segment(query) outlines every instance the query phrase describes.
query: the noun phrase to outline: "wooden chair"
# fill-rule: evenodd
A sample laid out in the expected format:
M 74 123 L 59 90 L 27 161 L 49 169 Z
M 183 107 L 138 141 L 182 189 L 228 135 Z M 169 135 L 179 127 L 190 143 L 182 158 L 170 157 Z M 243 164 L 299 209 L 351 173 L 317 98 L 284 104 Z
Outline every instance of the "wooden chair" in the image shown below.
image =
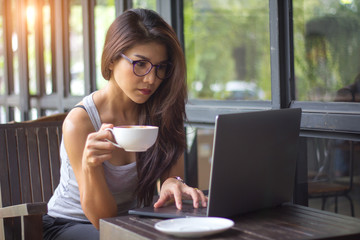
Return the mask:
M 42 239 L 42 216 L 47 213 L 47 203 L 58 184 L 60 176 L 60 162 L 59 149 L 62 133 L 62 121 L 38 122 L 33 122 L 4 124 L 0 124 L 0 213 L 0 239 Z
M 63 113 L 58 113 L 46 116 L 42 116 L 36 119 L 32 120 L 23 121 L 22 123 L 28 123 L 39 122 L 43 122 L 60 121 L 64 121 L 68 113 L 69 112 L 65 112 Z M 16 122 L 12 122 L 10 123 L 14 123 Z
M 64 121 L 64 120 L 66 117 L 68 113 L 69 112 L 64 112 L 66 113 L 59 113 L 46 116 L 43 116 L 38 118 L 34 120 L 25 121 L 28 122 L 43 122 L 60 121 Z

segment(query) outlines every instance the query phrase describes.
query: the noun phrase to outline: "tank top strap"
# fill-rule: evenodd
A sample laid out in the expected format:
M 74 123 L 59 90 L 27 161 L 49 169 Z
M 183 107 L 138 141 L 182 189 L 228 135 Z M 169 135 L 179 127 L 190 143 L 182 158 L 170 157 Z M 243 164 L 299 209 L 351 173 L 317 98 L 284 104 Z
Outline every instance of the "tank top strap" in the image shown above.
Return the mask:
M 94 92 L 89 95 L 85 97 L 84 98 L 83 100 L 84 106 L 87 112 L 94 127 L 95 131 L 97 131 L 99 130 L 101 126 L 101 122 L 99 114 L 95 104 L 93 100 L 93 96 Z

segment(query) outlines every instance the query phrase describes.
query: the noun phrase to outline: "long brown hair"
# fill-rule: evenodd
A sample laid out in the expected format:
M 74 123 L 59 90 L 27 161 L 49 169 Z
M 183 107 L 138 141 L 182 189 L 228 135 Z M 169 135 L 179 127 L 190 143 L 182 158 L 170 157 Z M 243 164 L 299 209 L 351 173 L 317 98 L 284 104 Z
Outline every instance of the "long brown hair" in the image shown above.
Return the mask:
M 171 76 L 162 82 L 157 90 L 146 103 L 142 104 L 139 119 L 139 124 L 146 124 L 159 126 L 159 133 L 158 138 L 154 146 L 147 151 L 142 153 L 137 153 L 137 161 L 138 183 L 136 191 L 139 204 L 147 205 L 151 204 L 155 189 L 157 180 L 173 166 L 180 157 L 184 151 L 186 146 L 184 125 L 185 113 L 185 104 L 187 99 L 186 76 L 186 68 L 184 55 L 179 41 L 173 29 L 155 12 L 151 10 L 141 9 L 131 9 L 116 18 L 108 30 L 105 41 L 101 66 L 103 77 L 109 81 L 111 74 L 110 66 L 121 58 L 121 53 L 131 48 L 137 44 L 141 44 L 149 42 L 157 42 L 166 46 L 169 61 L 171 62 L 173 67 Z

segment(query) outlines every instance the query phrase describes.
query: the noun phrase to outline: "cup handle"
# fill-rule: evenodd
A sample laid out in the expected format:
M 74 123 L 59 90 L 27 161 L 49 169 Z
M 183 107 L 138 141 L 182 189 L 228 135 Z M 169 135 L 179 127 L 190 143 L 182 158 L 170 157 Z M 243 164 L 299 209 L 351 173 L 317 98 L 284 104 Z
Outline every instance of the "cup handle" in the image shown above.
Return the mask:
M 123 147 L 116 143 L 111 141 L 112 140 L 106 139 L 105 140 L 111 143 L 115 146 L 119 148 L 123 148 Z M 113 135 L 114 137 L 113 129 L 111 128 L 107 128 L 104 130 L 110 131 Z

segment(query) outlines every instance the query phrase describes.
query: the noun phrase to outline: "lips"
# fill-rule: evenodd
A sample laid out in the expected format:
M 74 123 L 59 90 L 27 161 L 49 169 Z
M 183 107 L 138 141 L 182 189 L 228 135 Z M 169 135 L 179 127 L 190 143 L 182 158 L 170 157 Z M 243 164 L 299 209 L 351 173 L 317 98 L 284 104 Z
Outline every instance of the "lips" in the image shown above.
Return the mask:
M 140 92 L 144 95 L 150 95 L 152 91 L 150 90 L 152 89 L 139 89 Z

